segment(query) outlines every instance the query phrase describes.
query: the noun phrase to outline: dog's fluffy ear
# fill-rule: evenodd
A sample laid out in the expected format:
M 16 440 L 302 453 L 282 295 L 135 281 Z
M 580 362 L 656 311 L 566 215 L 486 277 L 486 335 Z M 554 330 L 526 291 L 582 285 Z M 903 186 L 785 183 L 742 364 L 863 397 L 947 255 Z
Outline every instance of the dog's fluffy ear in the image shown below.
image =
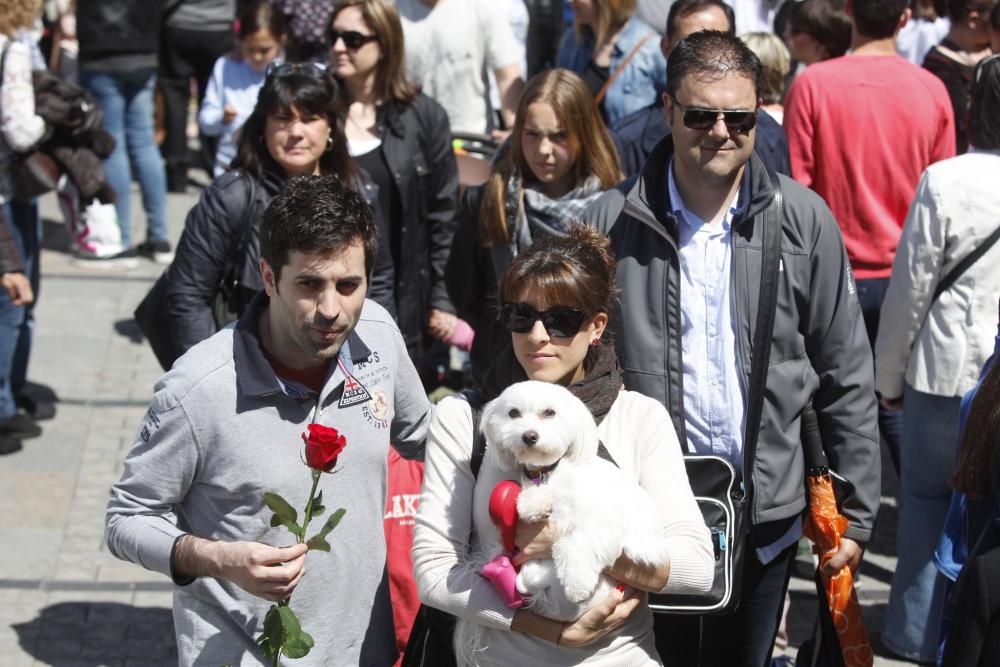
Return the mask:
M 500 397 L 491 401 L 484 406 L 480 422 L 480 428 L 487 442 L 485 458 L 491 461 L 493 465 L 503 470 L 512 470 L 518 467 L 512 453 L 507 452 L 500 443 L 503 437 L 502 429 L 504 416 L 503 414 L 504 406 Z
M 564 458 L 572 463 L 593 458 L 597 453 L 599 442 L 596 422 L 585 404 L 567 391 L 569 398 L 563 408 L 570 411 L 568 417 L 564 422 L 567 426 L 575 431 L 573 438 Z

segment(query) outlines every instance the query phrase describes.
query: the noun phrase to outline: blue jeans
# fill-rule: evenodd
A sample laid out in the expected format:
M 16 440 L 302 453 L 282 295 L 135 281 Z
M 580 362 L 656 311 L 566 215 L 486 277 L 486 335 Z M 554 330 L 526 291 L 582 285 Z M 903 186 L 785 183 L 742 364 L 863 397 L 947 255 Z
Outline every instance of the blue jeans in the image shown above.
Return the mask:
M 147 219 L 147 239 L 151 241 L 167 240 L 166 203 L 166 177 L 161 155 L 155 143 L 153 123 L 155 72 L 151 70 L 131 72 L 108 72 L 81 70 L 80 75 L 81 84 L 95 97 L 103 112 L 103 128 L 114 137 L 116 144 L 114 151 L 104 162 L 108 180 L 118 196 L 115 204 L 123 246 L 131 247 L 130 190 L 131 177 L 130 162 L 138 178 Z
M 871 348 L 874 354 L 875 341 L 877 336 L 881 308 L 889 283 L 889 278 L 856 280 L 858 296 Z M 903 418 L 899 412 L 889 410 L 878 404 L 878 421 L 880 433 L 889 450 L 890 456 L 898 476 L 900 469 L 900 442 Z
M 27 357 L 31 347 L 31 335 L 34 319 L 30 315 L 32 306 L 14 306 L 5 290 L 0 289 L 0 421 L 13 417 L 17 410 L 17 404 L 14 397 L 18 389 L 24 385 Z M 33 290 L 38 290 L 38 226 L 42 223 L 38 216 L 38 209 L 32 204 L 21 204 L 9 202 L 4 205 L 0 223 L 7 226 L 14 238 L 24 266 L 25 273 L 31 280 Z M 25 212 L 34 214 L 33 221 L 25 216 Z
M 920 392 L 907 385 L 904 392 L 904 399 L 897 546 L 897 565 L 893 576 L 889 600 L 885 615 L 884 644 L 895 653 L 912 660 L 931 661 L 936 660 L 939 626 L 944 605 L 945 579 L 938 573 L 932 558 L 943 528 L 951 497 L 948 481 L 954 471 L 959 419 L 960 398 L 937 396 Z

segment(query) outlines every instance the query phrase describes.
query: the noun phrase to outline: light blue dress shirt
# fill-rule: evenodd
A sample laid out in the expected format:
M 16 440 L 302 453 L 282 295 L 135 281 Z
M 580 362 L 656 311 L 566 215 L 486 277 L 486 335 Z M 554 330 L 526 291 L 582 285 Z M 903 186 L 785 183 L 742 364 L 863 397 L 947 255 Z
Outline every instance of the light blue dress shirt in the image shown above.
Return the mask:
M 730 202 L 721 224 L 712 225 L 701 219 L 686 207 L 677 189 L 672 160 L 668 170 L 668 188 L 671 206 L 680 223 L 678 239 L 681 277 L 682 353 L 683 361 L 685 418 L 689 448 L 693 453 L 719 456 L 730 461 L 738 471 L 742 470 L 745 399 L 740 379 L 731 303 L 732 225 L 742 191 L 742 186 Z
M 731 306 L 732 222 L 747 200 L 745 183 L 737 190 L 720 225 L 710 225 L 687 208 L 676 188 L 672 159 L 668 171 L 668 189 L 671 207 L 679 221 L 678 236 L 681 278 L 682 350 L 683 360 L 685 421 L 689 450 L 697 454 L 718 456 L 729 460 L 739 472 L 743 470 L 743 435 L 745 431 L 746 396 L 740 378 L 740 366 Z M 802 529 L 801 517 L 790 522 L 787 529 L 774 540 L 755 549 L 759 560 L 765 565 L 800 538 Z

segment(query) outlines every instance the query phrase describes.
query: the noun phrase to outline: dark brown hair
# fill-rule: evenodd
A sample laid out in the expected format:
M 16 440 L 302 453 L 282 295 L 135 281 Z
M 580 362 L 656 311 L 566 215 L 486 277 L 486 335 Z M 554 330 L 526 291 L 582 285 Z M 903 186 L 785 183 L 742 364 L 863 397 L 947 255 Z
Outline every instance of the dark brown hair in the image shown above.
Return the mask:
M 404 62 L 405 51 L 404 44 L 404 35 L 398 11 L 394 3 L 383 0 L 338 0 L 330 19 L 331 24 L 342 10 L 348 7 L 357 7 L 361 12 L 364 21 L 376 36 L 382 54 L 376 69 L 375 91 L 380 101 L 411 102 L 417 96 L 416 88 L 406 80 Z
M 788 30 L 793 33 L 802 33 L 810 36 L 825 50 L 828 59 L 843 56 L 850 47 L 852 36 L 851 22 L 845 11 L 845 0 L 805 0 L 793 6 L 788 19 Z
M 592 227 L 579 224 L 573 227 L 568 236 L 547 236 L 535 242 L 522 254 L 515 258 L 500 280 L 497 292 L 497 305 L 521 302 L 529 295 L 540 297 L 550 308 L 558 306 L 580 309 L 590 317 L 602 312 L 609 314 L 617 291 L 615 285 L 616 263 L 611 250 L 610 242 L 603 234 Z
M 958 465 L 955 473 L 951 480 L 951 486 L 972 498 L 981 498 L 988 492 L 992 469 L 996 462 L 998 440 L 1000 440 L 1000 362 L 994 364 L 990 370 L 982 380 L 971 406 L 961 439 Z M 1000 480 L 993 480 L 995 484 Z
M 263 214 L 260 231 L 260 255 L 268 262 L 275 274 L 276 281 L 280 280 L 281 269 L 288 264 L 291 251 L 334 255 L 342 252 L 359 240 L 363 243 L 366 274 L 371 275 L 379 241 L 374 212 L 361 195 L 343 184 L 340 179 L 332 175 L 299 175 L 290 179 L 280 193 L 271 200 Z
M 515 172 L 529 181 L 532 173 L 523 153 L 521 141 L 528 106 L 535 103 L 549 104 L 565 130 L 574 160 L 573 176 L 575 188 L 591 175 L 598 179 L 603 189 L 610 189 L 622 179 L 621 168 L 617 152 L 587 85 L 577 74 L 565 69 L 554 69 L 537 74 L 528 81 L 521 96 L 509 142 L 497 160 L 487 181 L 479 213 L 480 232 L 484 246 L 502 245 L 510 241 L 505 210 L 505 204 L 508 182 Z
M 271 155 L 265 144 L 266 119 L 287 113 L 293 109 L 304 115 L 324 117 L 330 127 L 331 145 L 319 159 L 320 173 L 337 175 L 347 187 L 356 187 L 358 169 L 348 152 L 343 124 L 338 115 L 339 88 L 337 83 L 328 70 L 316 73 L 315 66 L 306 64 L 293 66 L 301 68 L 282 75 L 271 74 L 266 78 L 258 96 L 256 106 L 237 134 L 237 155 L 232 164 L 259 179 L 265 169 L 284 176 L 284 172 Z

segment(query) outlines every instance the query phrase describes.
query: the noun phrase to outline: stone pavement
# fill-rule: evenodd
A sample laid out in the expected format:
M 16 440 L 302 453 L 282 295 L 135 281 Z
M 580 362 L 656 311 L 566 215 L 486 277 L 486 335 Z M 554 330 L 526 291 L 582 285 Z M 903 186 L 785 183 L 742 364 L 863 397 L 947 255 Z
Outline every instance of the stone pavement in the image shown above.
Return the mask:
M 103 543 L 104 510 L 110 488 L 120 475 L 121 463 L 135 435 L 160 369 L 132 320 L 132 312 L 163 268 L 145 260 L 134 270 L 78 268 L 71 261 L 55 198 L 49 195 L 41 200 L 46 236 L 42 262 L 42 287 L 36 314 L 35 346 L 30 369 L 31 379 L 54 387 L 60 399 L 56 419 L 43 423 L 43 436 L 26 442 L 23 452 L 0 458 L 0 624 L 0 666 L 52 665 L 90 667 L 176 665 L 170 605 L 172 584 L 163 577 L 111 557 Z M 876 636 L 879 631 L 894 562 L 895 511 L 892 496 L 895 480 L 891 473 L 885 475 L 888 493 L 875 540 L 866 556 L 861 594 L 869 627 Z M 798 646 L 811 630 L 816 604 L 806 556 L 792 581 L 792 604 L 789 619 L 792 646 Z M 187 210 L 197 201 L 197 192 L 190 188 L 188 194 L 168 196 L 169 223 L 174 241 L 179 236 Z M 875 665 L 906 665 L 880 657 Z M 134 191 L 132 211 L 143 210 Z M 135 228 L 133 238 L 143 240 L 145 229 Z

